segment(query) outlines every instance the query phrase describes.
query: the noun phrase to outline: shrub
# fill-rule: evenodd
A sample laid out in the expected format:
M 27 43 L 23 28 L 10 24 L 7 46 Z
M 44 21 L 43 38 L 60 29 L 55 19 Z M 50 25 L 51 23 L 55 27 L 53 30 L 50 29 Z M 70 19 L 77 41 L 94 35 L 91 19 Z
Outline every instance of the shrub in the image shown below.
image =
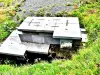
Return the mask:
M 53 14 L 57 17 L 67 17 L 68 16 L 68 12 L 64 11 L 61 11 L 59 12 L 55 14 Z
M 0 9 L 0 22 L 2 22 L 7 19 L 7 9 L 1 8 Z
M 17 14 L 16 16 L 16 20 L 19 21 L 20 19 L 20 15 Z
M 48 13 L 50 12 L 46 13 L 47 18 L 48 17 L 52 17 L 53 16 L 52 13 Z
M 21 8 L 16 6 L 13 10 L 17 12 L 22 11 Z
M 15 22 L 11 20 L 6 20 L 5 22 L 0 25 L 0 41 L 2 41 L 15 29 L 17 25 L 16 22 Z
M 46 9 L 44 8 L 39 9 L 37 12 L 35 12 L 36 17 L 37 16 L 45 16 L 45 13 Z
M 25 2 L 27 0 L 21 0 L 21 2 Z
M 65 4 L 65 6 L 72 6 L 74 5 L 70 3 L 66 3 L 68 4 Z
M 21 18 L 20 17 L 19 24 L 20 24 L 24 21 L 25 17 Z
M 16 4 L 16 7 L 21 7 L 21 5 L 23 4 L 20 3 Z
M 3 23 L 3 29 L 8 32 L 13 32 L 11 31 L 15 29 L 17 25 L 14 21 L 10 20 L 7 20 L 7 21 Z
M 34 10 L 30 9 L 30 13 L 31 12 Z
M 23 12 L 26 13 L 26 10 L 24 8 Z

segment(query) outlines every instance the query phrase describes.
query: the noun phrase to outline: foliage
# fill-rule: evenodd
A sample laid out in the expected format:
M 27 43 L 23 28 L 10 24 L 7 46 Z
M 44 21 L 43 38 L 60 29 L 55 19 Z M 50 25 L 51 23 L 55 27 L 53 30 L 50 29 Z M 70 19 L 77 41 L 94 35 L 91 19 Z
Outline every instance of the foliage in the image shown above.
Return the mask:
M 0 8 L 0 22 L 3 22 L 7 17 L 6 16 L 7 10 L 2 8 Z
M 0 0 L 0 2 L 3 2 L 5 7 L 7 7 L 13 5 L 13 4 L 18 6 L 22 5 L 18 2 L 21 1 L 21 3 L 25 2 L 27 0 Z
M 68 16 L 68 12 L 64 11 L 61 11 L 59 12 L 55 14 L 53 14 L 57 17 L 67 17 Z
M 74 55 L 73 54 L 72 60 L 58 60 L 52 61 L 52 63 L 43 62 L 32 65 L 15 66 L 11 65 L 0 65 L 0 74 L 7 75 L 5 74 L 14 75 L 19 75 L 17 74 L 22 75 L 100 75 L 100 3 L 95 3 L 91 4 L 84 4 L 78 9 L 76 9 L 72 12 L 68 14 L 70 15 L 79 17 L 81 26 L 85 27 L 88 33 L 88 40 L 89 38 L 88 47 L 86 48 L 80 49 L 78 53 Z M 12 27 L 13 23 L 11 20 L 10 22 L 6 23 L 6 22 L 1 25 L 0 25 L 1 28 L 0 30 L 4 30 L 3 31 L 5 36 L 8 33 L 5 33 L 5 29 L 6 27 L 1 27 L 1 26 L 6 25 L 4 24 L 8 25 L 8 30 L 11 24 Z M 39 11 L 39 16 L 41 16 L 41 13 Z M 43 9 L 42 12 L 45 12 L 44 11 Z M 43 14 L 42 16 L 44 16 L 44 13 Z M 60 16 L 62 16 L 61 14 Z M 5 28 L 3 29 L 2 28 L 3 28 Z
M 13 18 L 16 14 L 15 7 L 13 6 L 8 6 L 10 7 L 3 6 L 5 7 L 0 7 L 0 42 L 2 42 L 12 31 L 13 30 L 15 29 L 17 25 L 16 22 L 15 22 L 12 20 Z M 8 3 L 9 3 L 9 4 L 13 2 L 15 0 L 0 0 L 0 2 L 4 2 L 5 4 Z M 17 1 L 18 0 L 16 0 L 16 1 Z M 16 7 L 17 7 L 17 6 L 16 5 Z
M 8 5 L 12 4 L 13 0 L 0 0 L 0 2 L 4 2 L 5 6 L 10 6 Z
M 38 10 L 35 14 L 37 16 L 45 16 L 45 13 L 46 9 L 44 8 L 42 8 Z
M 91 43 L 97 40 L 98 38 L 98 34 L 100 30 L 100 22 L 99 24 L 100 18 L 100 14 L 99 16 L 100 12 L 99 10 L 100 10 L 99 4 L 100 4 L 100 3 L 94 3 L 95 4 L 90 4 L 81 6 L 79 9 L 77 9 L 71 13 L 73 16 L 78 16 L 80 20 L 80 23 L 81 27 L 85 27 L 88 32 L 89 42 L 90 43 Z M 97 7 L 98 7 L 98 8 L 97 9 Z
M 45 16 L 50 17 L 54 16 L 52 14 L 52 13 L 47 12 Z
M 67 4 L 69 3 L 65 4 L 65 6 L 73 6 L 73 4 L 69 4 L 71 3 Z
M 0 42 L 6 38 L 16 27 L 17 25 L 14 21 L 10 20 L 7 20 L 1 24 L 0 25 Z

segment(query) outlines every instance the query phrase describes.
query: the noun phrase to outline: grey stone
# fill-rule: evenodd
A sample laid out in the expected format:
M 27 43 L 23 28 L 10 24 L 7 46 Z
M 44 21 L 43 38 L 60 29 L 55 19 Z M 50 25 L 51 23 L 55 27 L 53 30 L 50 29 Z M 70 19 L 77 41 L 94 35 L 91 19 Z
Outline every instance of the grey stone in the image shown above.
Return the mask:
M 29 23 L 30 17 L 28 21 L 28 18 L 26 19 L 25 20 L 18 28 L 18 30 L 23 31 L 27 31 L 40 32 L 48 32 L 53 33 L 55 29 L 56 28 L 60 26 L 58 25 L 65 24 L 66 24 L 66 18 L 64 17 L 58 17 L 60 18 L 54 17 L 32 17 L 31 20 L 32 18 L 31 23 L 30 21 Z
M 29 23 L 33 21 L 34 20 L 33 17 L 27 17 L 24 21 L 24 22 L 28 22 Z
M 69 47 L 67 48 L 72 48 L 72 40 L 68 40 L 60 39 L 60 48 L 64 48 Z
M 44 37 L 46 45 L 47 44 L 60 44 L 60 39 L 55 39 L 51 37 Z
M 20 37 L 21 41 L 24 42 L 38 43 L 39 43 L 43 44 L 41 43 L 46 44 L 60 44 L 60 40 L 58 39 L 56 39 L 52 38 L 52 35 L 54 34 L 41 33 L 37 34 L 33 33 L 29 34 L 23 33 L 25 34 L 21 34 Z
M 57 38 L 68 39 L 81 39 L 81 33 L 80 29 L 79 24 L 69 24 L 66 26 L 67 25 L 63 26 L 60 26 L 54 30 L 53 38 Z
M 16 56 L 24 56 L 26 50 L 26 46 L 25 46 L 21 44 L 10 40 L 11 41 L 7 41 L 3 44 L 2 45 L 0 48 L 0 54 L 6 54 Z
M 79 24 L 79 20 L 78 17 L 67 17 L 69 25 L 70 24 Z
M 87 42 L 88 40 L 87 33 L 85 29 L 83 28 L 81 28 L 82 40 L 82 42 Z
M 81 32 L 85 32 L 87 31 L 83 28 L 79 28 L 81 29 Z
M 45 40 L 44 36 L 34 35 L 32 35 L 32 39 L 34 43 L 44 43 L 44 38 Z
M 32 35 L 28 34 L 24 34 L 22 35 L 20 34 L 19 36 L 21 41 L 24 42 L 32 42 L 33 40 L 32 39 Z
M 20 39 L 18 35 L 20 32 L 16 30 L 14 31 L 13 31 L 9 37 L 4 41 L 0 48 L 0 54 L 6 54 L 16 56 L 24 56 L 26 50 L 26 46 L 22 44 L 21 43 Z
M 13 55 L 18 56 L 24 56 L 26 50 L 34 53 L 48 54 L 50 44 L 60 44 L 61 48 L 68 47 L 72 47 L 72 41 L 73 39 L 77 40 L 81 40 L 82 37 L 82 42 L 87 42 L 87 34 L 84 32 L 87 32 L 83 29 L 80 29 L 80 27 L 79 22 L 77 17 L 29 17 L 27 18 L 26 18 L 24 22 L 17 28 L 18 30 L 13 31 L 10 35 L 4 42 L 1 46 L 0 49 L 0 53 L 5 54 Z M 25 31 L 27 32 L 24 32 Z
M 47 44 L 43 44 L 33 43 L 29 43 L 23 42 L 23 44 L 27 46 L 27 51 L 34 53 L 47 54 L 48 54 L 49 46 L 51 45 Z
M 82 33 L 82 42 L 87 42 L 88 41 L 87 34 L 86 33 Z

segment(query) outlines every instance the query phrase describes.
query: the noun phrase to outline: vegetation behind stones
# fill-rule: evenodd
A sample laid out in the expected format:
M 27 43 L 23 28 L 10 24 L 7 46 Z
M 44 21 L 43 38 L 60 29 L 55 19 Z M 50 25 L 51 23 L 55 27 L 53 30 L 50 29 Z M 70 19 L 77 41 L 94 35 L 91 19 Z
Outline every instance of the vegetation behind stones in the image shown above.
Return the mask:
M 78 8 L 71 12 L 67 12 L 63 11 L 64 14 L 60 14 L 62 13 L 55 15 L 58 16 L 75 16 L 79 17 L 80 21 L 80 25 L 86 29 L 88 33 L 88 38 L 89 40 L 85 48 L 80 49 L 76 54 L 74 54 L 71 60 L 55 60 L 51 62 L 53 63 L 49 63 L 42 61 L 41 63 L 25 65 L 21 66 L 15 66 L 7 64 L 3 65 L 0 65 L 0 74 L 9 75 L 9 74 L 16 75 L 47 75 L 99 75 L 100 73 L 100 3 L 98 2 L 93 2 L 95 3 L 88 2 L 83 4 Z M 0 24 L 0 39 L 1 41 L 4 40 L 17 25 L 16 22 L 14 22 L 10 16 L 10 20 L 9 18 L 9 15 L 6 10 L 6 9 L 1 13 L 0 11 L 0 15 L 7 15 L 6 18 L 3 19 Z M 39 11 L 39 14 L 41 14 L 41 11 Z M 43 15 L 41 16 L 44 16 L 44 12 Z M 6 30 L 7 28 L 7 32 Z

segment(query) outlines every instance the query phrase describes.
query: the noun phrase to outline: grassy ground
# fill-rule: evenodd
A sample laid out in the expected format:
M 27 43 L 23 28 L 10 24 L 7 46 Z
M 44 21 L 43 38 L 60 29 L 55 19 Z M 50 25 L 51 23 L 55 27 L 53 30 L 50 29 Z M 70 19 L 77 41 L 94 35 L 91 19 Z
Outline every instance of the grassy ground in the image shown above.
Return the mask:
M 11 4 L 13 4 L 11 3 L 15 0 L 0 0 L 0 2 L 4 2 L 5 7 L 6 6 L 9 6 Z
M 1 42 L 10 34 L 11 30 L 13 30 L 17 25 L 12 19 L 13 15 L 15 15 L 15 11 L 12 10 L 13 7 L 6 7 L 8 8 L 1 7 L 0 10 L 0 42 Z
M 0 2 L 3 2 L 4 3 L 4 6 L 0 7 L 0 42 L 2 42 L 3 40 L 5 40 L 8 35 L 10 34 L 10 32 L 12 32 L 12 30 L 16 28 L 17 25 L 16 22 L 14 22 L 13 18 L 16 14 L 15 6 L 10 5 L 13 3 L 13 1 L 15 1 L 15 0 L 0 0 Z M 16 0 L 17 1 L 17 0 Z
M 80 20 L 80 25 L 81 25 L 86 28 L 86 29 L 88 33 L 89 42 L 87 43 L 87 47 L 79 50 L 80 51 L 76 53 L 78 54 L 74 54 L 72 58 L 72 60 L 56 60 L 51 63 L 43 62 L 31 65 L 29 64 L 21 66 L 15 66 L 7 64 L 8 65 L 0 65 L 0 74 L 3 75 L 100 75 L 100 3 L 94 3 L 90 4 L 84 4 L 79 8 L 74 10 L 74 11 L 68 14 L 71 16 L 78 16 Z
M 100 41 L 100 40 L 96 41 L 92 46 L 93 47 L 88 47 L 87 49 L 83 49 L 78 53 L 80 54 L 74 55 L 73 54 L 73 59 L 71 60 L 57 60 L 52 62 L 51 64 L 49 63 L 44 62 L 38 63 L 34 65 L 27 65 L 18 67 L 10 65 L 0 65 L 0 73 L 6 75 L 6 74 L 9 75 L 99 75 L 100 73 L 100 66 L 98 66 L 100 62 L 100 48 L 99 50 L 100 44 L 99 45 Z

